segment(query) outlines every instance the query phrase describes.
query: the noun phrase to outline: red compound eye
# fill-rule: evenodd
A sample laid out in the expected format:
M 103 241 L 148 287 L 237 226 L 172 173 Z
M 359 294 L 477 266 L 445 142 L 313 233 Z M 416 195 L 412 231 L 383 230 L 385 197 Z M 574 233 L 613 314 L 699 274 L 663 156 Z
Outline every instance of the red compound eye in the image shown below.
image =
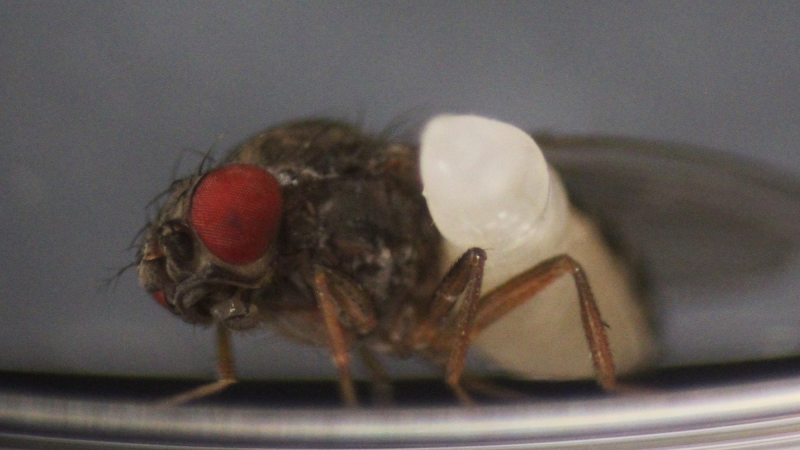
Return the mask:
M 157 292 L 152 292 L 151 294 L 156 301 L 162 306 L 168 309 L 169 309 L 168 303 L 167 302 L 162 291 L 155 291 Z
M 272 175 L 260 168 L 251 165 L 235 164 L 218 169 L 205 175 L 196 188 L 193 195 L 190 215 L 193 227 L 207 248 L 220 259 L 231 264 L 244 264 L 252 262 L 265 254 L 276 235 L 281 217 L 282 200 L 280 186 Z

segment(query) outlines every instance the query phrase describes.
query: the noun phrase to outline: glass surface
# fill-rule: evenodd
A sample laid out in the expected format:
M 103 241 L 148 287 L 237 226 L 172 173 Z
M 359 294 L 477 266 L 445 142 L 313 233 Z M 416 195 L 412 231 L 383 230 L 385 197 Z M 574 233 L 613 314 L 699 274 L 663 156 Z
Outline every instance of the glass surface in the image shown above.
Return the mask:
M 709 149 L 627 139 L 582 137 L 550 138 L 540 136 L 541 145 L 550 148 L 548 159 L 560 170 L 575 203 L 601 219 L 612 237 L 616 237 L 641 273 L 646 284 L 655 327 L 662 345 L 662 365 L 690 364 L 775 357 L 797 354 L 800 344 L 800 313 L 795 292 L 800 291 L 800 261 L 798 255 L 800 228 L 800 184 L 795 180 L 746 160 L 731 158 Z

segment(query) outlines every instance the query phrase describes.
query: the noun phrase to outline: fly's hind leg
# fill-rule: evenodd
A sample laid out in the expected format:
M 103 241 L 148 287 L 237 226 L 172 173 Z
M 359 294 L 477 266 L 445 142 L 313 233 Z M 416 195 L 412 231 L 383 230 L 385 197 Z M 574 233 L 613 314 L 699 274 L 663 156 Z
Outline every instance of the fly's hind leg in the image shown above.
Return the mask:
M 216 335 L 218 358 L 218 364 L 217 368 L 218 376 L 218 381 L 204 385 L 192 390 L 166 399 L 157 404 L 164 406 L 175 406 L 212 395 L 222 391 L 232 384 L 237 382 L 230 335 L 229 330 L 223 325 L 219 323 L 215 324 L 216 331 Z
M 614 364 L 605 328 L 585 273 L 580 264 L 568 255 L 558 255 L 543 262 L 513 278 L 485 295 L 481 298 L 469 339 L 473 339 L 485 328 L 544 289 L 561 276 L 569 274 L 573 277 L 578 293 L 582 323 L 593 361 L 597 382 L 603 389 L 610 391 L 615 389 L 616 383 Z

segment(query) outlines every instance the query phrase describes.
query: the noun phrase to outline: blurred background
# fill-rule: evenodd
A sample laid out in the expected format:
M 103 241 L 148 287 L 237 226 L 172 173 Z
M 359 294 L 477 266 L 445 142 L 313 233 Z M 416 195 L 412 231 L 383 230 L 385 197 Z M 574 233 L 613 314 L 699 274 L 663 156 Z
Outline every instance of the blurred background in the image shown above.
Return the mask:
M 506 121 L 526 129 L 571 133 L 615 134 L 696 144 L 742 156 L 795 178 L 800 176 L 800 4 L 796 2 L 433 2 L 5 2 L 0 3 L 0 280 L 0 370 L 118 374 L 186 374 L 214 376 L 213 332 L 177 321 L 139 289 L 134 271 L 125 272 L 111 291 L 102 282 L 131 261 L 135 253 L 126 249 L 147 218 L 144 206 L 167 186 L 177 161 L 185 174 L 200 161 L 192 151 L 225 150 L 270 125 L 299 117 L 324 115 L 358 121 L 375 132 L 399 121 L 411 135 L 426 118 L 440 112 L 476 113 Z M 732 309 L 724 292 L 709 290 L 658 308 L 666 361 L 671 364 L 793 354 L 800 350 L 800 314 L 794 301 L 800 272 L 793 269 L 774 274 L 767 293 L 752 292 L 740 309 Z M 327 352 L 288 346 L 268 332 L 237 336 L 239 367 L 245 377 L 335 376 Z

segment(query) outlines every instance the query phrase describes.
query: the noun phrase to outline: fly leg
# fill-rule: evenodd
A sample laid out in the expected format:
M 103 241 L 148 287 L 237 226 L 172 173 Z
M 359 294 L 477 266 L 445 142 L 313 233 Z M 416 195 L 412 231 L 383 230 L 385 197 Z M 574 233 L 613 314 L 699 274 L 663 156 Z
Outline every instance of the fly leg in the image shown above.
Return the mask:
M 181 394 L 165 399 L 157 404 L 164 406 L 175 406 L 179 405 L 215 394 L 225 389 L 232 384 L 237 382 L 231 342 L 230 337 L 230 331 L 223 325 L 218 322 L 215 326 L 216 334 L 218 357 L 218 364 L 217 368 L 218 376 L 218 380 Z
M 420 324 L 414 336 L 415 345 L 430 345 L 434 353 L 447 352 L 445 367 L 445 380 L 460 401 L 466 404 L 471 403 L 471 398 L 462 385 L 461 380 L 464 369 L 468 347 L 473 333 L 474 321 L 479 303 L 486 253 L 478 248 L 471 248 L 462 255 L 445 275 L 436 292 L 428 315 Z M 451 332 L 443 333 L 442 330 L 455 330 L 455 335 Z M 460 298 L 461 302 L 459 308 L 455 307 Z
M 480 301 L 474 324 L 470 331 L 469 341 L 473 340 L 486 327 L 548 286 L 561 276 L 568 274 L 572 275 L 578 292 L 582 323 L 592 356 L 597 382 L 606 391 L 615 390 L 616 380 L 613 360 L 605 328 L 585 273 L 580 264 L 568 255 L 558 255 L 545 261 L 518 275 L 483 296 Z
M 380 361 L 373 351 L 363 345 L 358 347 L 360 357 L 371 374 L 372 386 L 372 401 L 374 405 L 383 406 L 391 405 L 393 401 L 392 388 L 391 382 L 389 376 L 383 367 Z
M 312 282 L 319 309 L 322 315 L 328 340 L 339 375 L 340 392 L 344 403 L 348 406 L 357 406 L 357 398 L 350 367 L 350 359 L 349 350 L 356 336 L 366 334 L 376 327 L 377 322 L 367 296 L 362 289 L 349 279 L 321 266 L 316 266 L 314 272 Z

